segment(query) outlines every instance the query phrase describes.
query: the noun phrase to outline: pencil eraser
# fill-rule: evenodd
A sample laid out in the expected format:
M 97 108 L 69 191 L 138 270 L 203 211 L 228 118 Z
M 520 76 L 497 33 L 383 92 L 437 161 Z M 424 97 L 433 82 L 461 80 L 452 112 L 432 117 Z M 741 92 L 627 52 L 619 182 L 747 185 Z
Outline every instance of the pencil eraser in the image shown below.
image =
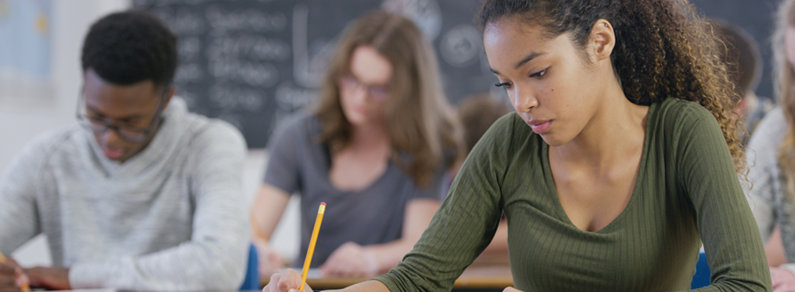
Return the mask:
M 326 206 L 326 203 L 325 202 L 321 202 L 322 207 L 323 206 Z

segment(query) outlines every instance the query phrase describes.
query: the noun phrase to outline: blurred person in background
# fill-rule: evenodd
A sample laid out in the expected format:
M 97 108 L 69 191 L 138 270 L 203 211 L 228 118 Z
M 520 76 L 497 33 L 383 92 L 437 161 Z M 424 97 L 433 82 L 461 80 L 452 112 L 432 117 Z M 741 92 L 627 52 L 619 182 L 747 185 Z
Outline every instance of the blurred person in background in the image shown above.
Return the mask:
M 743 127 L 742 140 L 745 144 L 765 114 L 775 106 L 769 98 L 758 97 L 755 93 L 762 75 L 763 64 L 757 42 L 741 27 L 721 21 L 713 21 L 717 28 L 722 42 L 718 45 L 720 56 L 727 66 L 727 72 L 737 94 L 741 98 L 736 105 L 735 112 Z
M 488 93 L 479 93 L 467 97 L 457 106 L 457 115 L 464 130 L 464 139 L 466 152 L 469 153 L 474 148 L 476 144 L 492 125 L 495 122 L 501 117 L 513 111 L 507 102 L 503 99 L 495 97 Z M 476 261 L 475 263 L 508 263 L 508 245 L 507 222 L 503 214 L 496 233 L 490 244 Z M 451 170 L 448 175 L 447 183 L 443 193 L 445 197 L 453 180 L 461 167 L 461 163 L 457 163 Z
M 283 266 L 283 259 L 268 243 L 292 193 L 299 193 L 301 197 L 301 243 L 299 260 L 304 259 L 320 202 L 327 204 L 312 263 L 325 275 L 350 276 L 376 276 L 394 267 L 415 244 L 440 204 L 445 172 L 463 155 L 461 131 L 442 90 L 436 58 L 431 45 L 413 23 L 401 15 L 375 10 L 363 16 L 350 26 L 339 41 L 324 80 L 321 94 L 313 111 L 299 113 L 283 122 L 271 138 L 268 147 L 269 155 L 263 183 L 251 209 L 251 220 L 253 239 L 259 255 L 261 277 L 267 277 Z
M 0 265 L 0 291 L 17 291 L 14 271 L 24 271 L 31 287 L 58 290 L 92 288 L 107 288 L 123 290 L 166 290 L 171 291 L 234 290 L 239 288 L 244 276 L 249 245 L 242 181 L 242 172 L 246 149 L 243 137 L 235 128 L 224 122 L 189 113 L 183 100 L 174 96 L 175 88 L 171 86 L 178 60 L 175 35 L 157 19 L 145 12 L 127 11 L 107 15 L 93 24 L 84 41 L 81 55 L 83 80 L 77 107 L 78 123 L 43 134 L 28 145 L 17 155 L 0 180 L 0 251 L 7 255 L 41 232 L 47 236 L 54 266 L 23 269 L 12 260 Z
M 750 168 L 748 176 L 752 186 L 748 193 L 749 201 L 755 216 L 761 236 L 765 242 L 765 248 L 775 291 L 795 291 L 795 0 L 785 0 L 780 4 L 776 20 L 776 29 L 773 36 L 774 61 L 777 85 L 775 89 L 779 99 L 779 105 L 768 113 L 757 127 L 748 144 L 747 157 Z

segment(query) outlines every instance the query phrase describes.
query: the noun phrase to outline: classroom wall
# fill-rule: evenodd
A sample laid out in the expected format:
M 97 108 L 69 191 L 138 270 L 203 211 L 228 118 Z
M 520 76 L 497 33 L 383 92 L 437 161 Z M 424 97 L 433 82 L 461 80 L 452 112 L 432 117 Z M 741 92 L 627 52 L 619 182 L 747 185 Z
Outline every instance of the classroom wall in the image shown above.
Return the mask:
M 22 96 L 0 96 L 0 167 L 0 171 L 5 171 L 14 156 L 31 140 L 38 135 L 52 129 L 75 122 L 75 109 L 78 93 L 82 80 L 79 56 L 83 40 L 91 23 L 111 12 L 126 9 L 130 5 L 129 0 L 77 0 L 63 1 L 53 0 L 52 18 L 50 22 L 52 31 L 52 50 L 51 54 L 53 95 L 45 98 L 29 98 Z M 275 248 L 288 256 L 295 256 L 298 251 L 298 199 L 293 198 L 284 217 L 273 237 Z M 39 236 L 12 254 L 24 266 L 49 265 L 51 260 L 44 236 Z M 263 150 L 251 150 L 245 166 L 244 188 L 247 200 L 251 200 L 259 185 L 267 153 Z
M 74 122 L 75 103 L 82 79 L 79 58 L 82 41 L 91 23 L 106 13 L 122 9 L 129 6 L 128 0 L 72 0 L 68 1 L 52 1 L 53 8 L 49 27 L 52 31 L 51 52 L 51 69 L 53 96 L 33 98 L 22 96 L 0 96 L 0 132 L 2 136 L 0 144 L 0 170 L 5 170 L 13 158 L 31 139 L 48 130 Z M 26 265 L 47 264 L 51 262 L 48 250 L 43 237 L 38 237 L 25 247 L 16 252 L 14 256 Z
M 13 157 L 29 140 L 47 130 L 74 121 L 75 103 L 81 82 L 79 57 L 82 41 L 90 24 L 101 16 L 111 11 L 122 9 L 128 5 L 127 0 L 72 0 L 68 1 L 53 1 L 52 19 L 49 26 L 52 31 L 51 51 L 53 95 L 45 98 L 31 98 L 23 96 L 0 96 L 0 131 L 3 137 L 0 147 L 0 169 L 5 169 Z

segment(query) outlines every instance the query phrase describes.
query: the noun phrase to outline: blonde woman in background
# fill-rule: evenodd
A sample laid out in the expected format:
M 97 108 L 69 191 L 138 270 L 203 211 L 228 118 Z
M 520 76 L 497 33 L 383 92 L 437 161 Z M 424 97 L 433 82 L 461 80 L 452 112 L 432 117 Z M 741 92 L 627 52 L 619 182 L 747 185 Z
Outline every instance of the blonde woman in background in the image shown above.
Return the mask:
M 280 257 L 266 242 L 279 221 L 292 193 L 301 193 L 301 246 L 299 260 L 304 258 L 317 209 L 321 201 L 328 204 L 312 262 L 324 275 L 357 276 L 374 276 L 395 266 L 416 242 L 440 204 L 445 171 L 463 154 L 460 128 L 453 119 L 441 87 L 435 55 L 430 44 L 412 22 L 401 16 L 381 11 L 375 11 L 365 15 L 353 24 L 340 40 L 324 81 L 321 95 L 313 112 L 298 114 L 284 122 L 275 132 L 268 147 L 270 155 L 263 184 L 250 212 L 255 244 L 259 253 L 261 276 L 268 276 L 281 266 Z
M 750 141 L 747 152 L 750 169 L 748 178 L 754 186 L 749 192 L 749 199 L 765 245 L 768 261 L 771 267 L 771 274 L 775 291 L 795 291 L 795 263 L 795 235 L 795 126 L 795 62 L 795 0 L 784 0 L 779 8 L 773 46 L 778 85 L 776 89 L 780 100 L 780 106 L 768 113 L 758 126 Z

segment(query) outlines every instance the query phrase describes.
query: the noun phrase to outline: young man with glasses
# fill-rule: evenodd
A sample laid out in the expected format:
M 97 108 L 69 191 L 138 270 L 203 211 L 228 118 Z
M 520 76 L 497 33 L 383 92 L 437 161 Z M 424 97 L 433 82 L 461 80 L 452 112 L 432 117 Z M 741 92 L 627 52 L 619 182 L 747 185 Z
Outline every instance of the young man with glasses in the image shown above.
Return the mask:
M 78 124 L 47 133 L 32 143 L 14 160 L 0 180 L 0 252 L 9 254 L 38 233 L 46 233 L 55 266 L 23 269 L 12 260 L 0 265 L 0 290 L 13 291 L 27 280 L 33 288 L 59 289 L 103 287 L 130 290 L 236 290 L 243 279 L 249 243 L 245 204 L 241 183 L 245 143 L 240 133 L 227 123 L 188 113 L 184 101 L 173 97 L 175 90 L 170 84 L 174 76 L 177 63 L 176 38 L 158 19 L 142 12 L 129 11 L 108 15 L 91 26 L 82 50 L 83 83 L 77 107 Z

